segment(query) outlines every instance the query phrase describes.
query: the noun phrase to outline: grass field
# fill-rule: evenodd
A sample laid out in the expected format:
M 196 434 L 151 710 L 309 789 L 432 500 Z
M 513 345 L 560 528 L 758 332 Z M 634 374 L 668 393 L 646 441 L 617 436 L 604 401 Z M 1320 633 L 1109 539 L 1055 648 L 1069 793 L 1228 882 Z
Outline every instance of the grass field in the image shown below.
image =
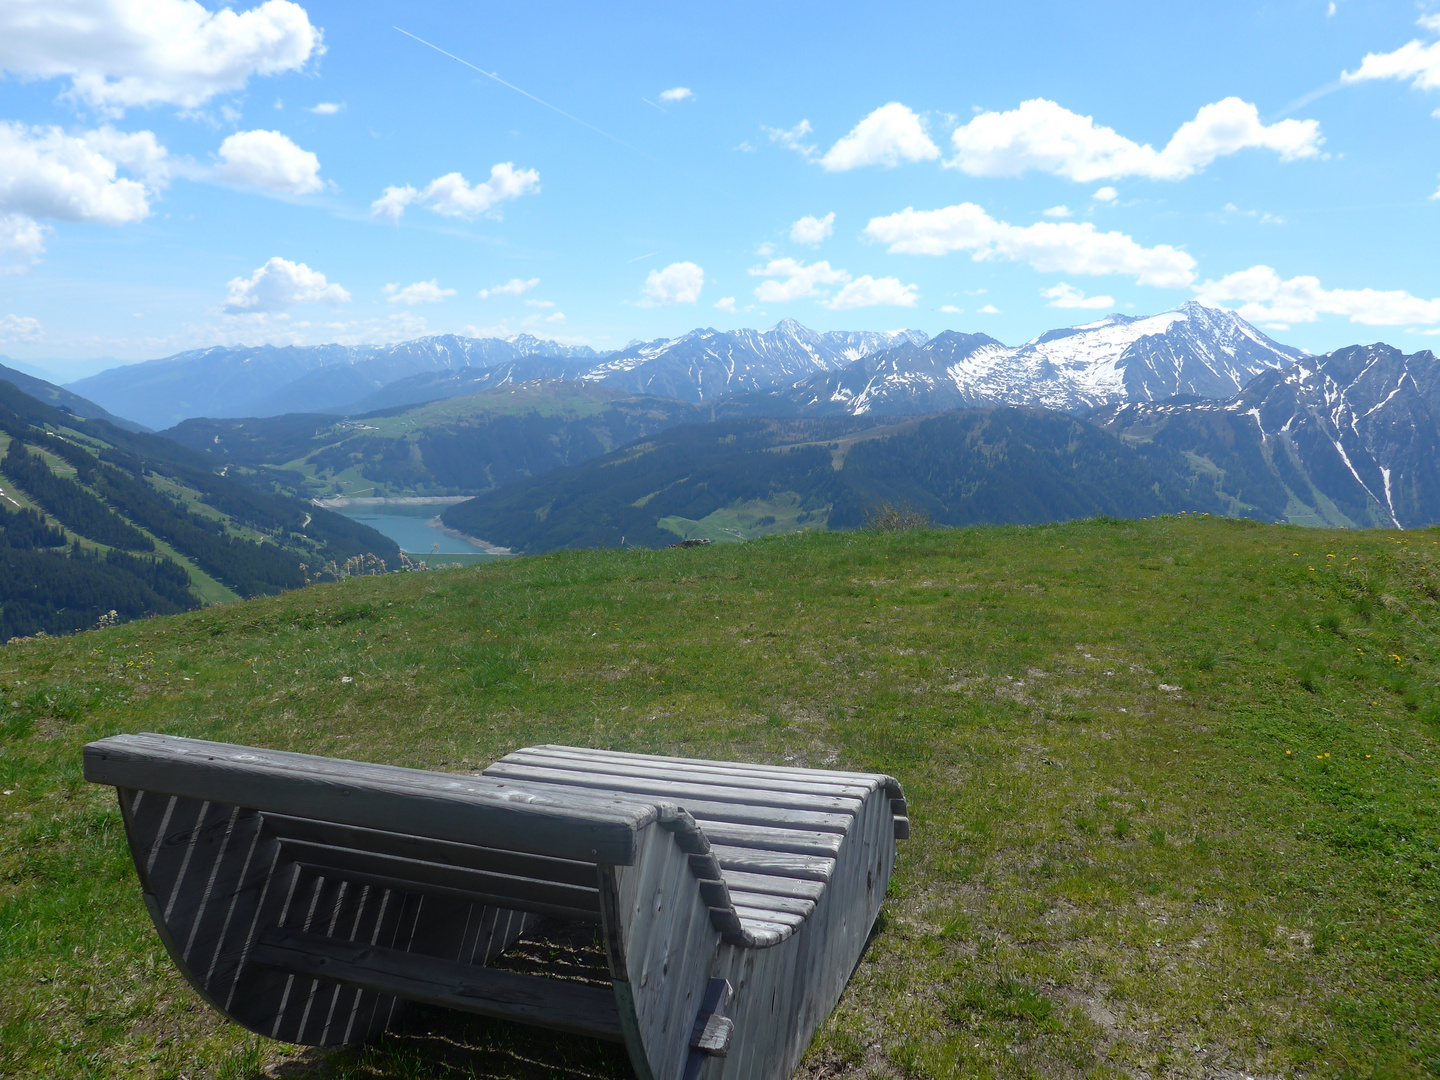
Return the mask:
M 428 1011 L 403 1032 L 361 1050 L 329 1054 L 258 1041 L 216 1019 L 174 972 L 145 916 L 111 793 L 80 780 L 80 745 L 111 732 L 150 730 L 453 771 L 476 770 L 513 748 L 539 742 L 885 771 L 904 781 L 913 822 L 872 946 L 801 1070 L 806 1077 L 1422 1077 L 1440 1070 L 1440 533 L 1318 531 L 1202 517 L 1039 527 L 812 534 L 680 550 L 570 552 L 434 573 L 351 580 L 286 595 L 0 650 L 0 1074 L 31 1077 L 567 1077 L 628 1075 L 616 1049 Z

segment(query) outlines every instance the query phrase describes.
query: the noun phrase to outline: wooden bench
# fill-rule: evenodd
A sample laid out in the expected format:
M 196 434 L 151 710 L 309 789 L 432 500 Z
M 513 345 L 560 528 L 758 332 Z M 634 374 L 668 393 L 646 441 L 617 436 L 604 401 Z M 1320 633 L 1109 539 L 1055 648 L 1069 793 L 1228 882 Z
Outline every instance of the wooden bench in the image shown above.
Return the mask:
M 478 776 L 444 774 L 150 734 L 115 736 L 84 747 L 85 778 L 115 787 L 146 905 L 173 961 L 206 1002 L 253 1032 L 304 1045 L 359 1043 L 397 1022 L 407 1002 L 421 1002 L 623 1043 L 641 1080 L 788 1077 L 844 989 L 876 918 L 908 820 L 900 784 L 889 776 L 628 754 L 560 746 L 533 747 L 510 754 Z M 598 976 L 543 977 L 505 969 L 526 940 L 578 926 L 604 960 Z

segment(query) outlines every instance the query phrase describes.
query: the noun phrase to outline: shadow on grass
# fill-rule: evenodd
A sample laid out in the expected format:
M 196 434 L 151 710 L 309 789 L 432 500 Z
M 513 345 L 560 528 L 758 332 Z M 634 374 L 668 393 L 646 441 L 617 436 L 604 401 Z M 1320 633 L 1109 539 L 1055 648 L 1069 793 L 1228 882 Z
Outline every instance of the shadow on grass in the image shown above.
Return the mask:
M 270 1077 L 291 1080 L 447 1080 L 454 1078 L 492 1080 L 593 1080 L 631 1080 L 635 1075 L 622 1046 L 469 1015 L 449 1010 L 415 1005 L 396 1029 L 363 1046 L 339 1050 L 305 1049 L 276 1066 L 233 1073 L 237 1080 L 263 1080 Z

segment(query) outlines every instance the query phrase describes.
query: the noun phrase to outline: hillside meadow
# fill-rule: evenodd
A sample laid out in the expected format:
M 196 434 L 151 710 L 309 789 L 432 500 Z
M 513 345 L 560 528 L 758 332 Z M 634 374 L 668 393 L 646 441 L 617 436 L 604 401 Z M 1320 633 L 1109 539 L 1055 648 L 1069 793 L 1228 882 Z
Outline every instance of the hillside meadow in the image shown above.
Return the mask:
M 112 732 L 154 731 L 450 771 L 477 770 L 517 746 L 546 743 L 891 772 L 905 783 L 913 823 L 868 953 L 801 1070 L 804 1077 L 1418 1077 L 1440 1074 L 1440 532 L 1340 532 L 1196 517 L 1043 526 L 804 534 L 688 550 L 564 552 L 461 569 L 353 580 L 59 639 L 28 640 L 0 648 L 0 1075 L 23 1077 L 625 1077 L 618 1049 L 429 1010 L 376 1045 L 331 1054 L 257 1040 L 211 1015 L 170 965 L 143 909 L 112 792 L 82 782 L 79 747 Z

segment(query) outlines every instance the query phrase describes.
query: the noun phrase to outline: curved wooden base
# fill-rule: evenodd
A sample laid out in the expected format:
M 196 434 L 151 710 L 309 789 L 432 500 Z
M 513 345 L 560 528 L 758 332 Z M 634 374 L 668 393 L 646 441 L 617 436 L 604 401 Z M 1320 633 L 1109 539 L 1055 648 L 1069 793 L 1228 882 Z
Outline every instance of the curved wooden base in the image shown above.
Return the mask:
M 254 1033 L 293 1043 L 327 1046 L 361 1042 L 390 1027 L 405 1010 L 405 998 L 329 979 L 309 977 L 266 963 L 254 955 L 261 933 L 283 929 L 472 965 L 487 965 L 539 918 L 533 914 L 375 883 L 356 883 L 298 861 L 273 822 L 257 810 L 122 788 L 118 796 L 144 899 L 164 945 L 182 974 L 210 1005 Z

